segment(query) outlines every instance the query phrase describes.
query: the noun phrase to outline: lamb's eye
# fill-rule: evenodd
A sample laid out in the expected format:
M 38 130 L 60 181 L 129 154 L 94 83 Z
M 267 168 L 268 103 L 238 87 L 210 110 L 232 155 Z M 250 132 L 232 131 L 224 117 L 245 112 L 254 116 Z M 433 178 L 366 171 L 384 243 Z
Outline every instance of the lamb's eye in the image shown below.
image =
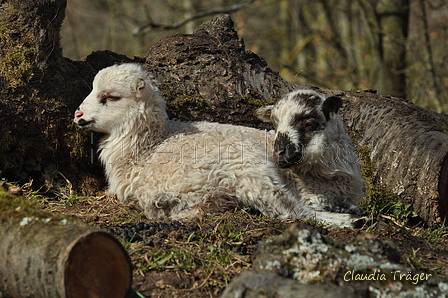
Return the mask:
M 311 120 L 306 120 L 308 121 L 304 121 L 302 125 L 306 130 L 311 131 L 316 129 L 317 125 L 317 123 Z
M 117 96 L 105 95 L 101 97 L 100 98 L 100 103 L 104 105 L 108 102 L 106 101 L 117 101 L 121 99 L 121 97 Z
M 121 97 L 117 96 L 109 96 L 108 95 L 107 100 L 113 101 L 117 101 L 121 99 Z

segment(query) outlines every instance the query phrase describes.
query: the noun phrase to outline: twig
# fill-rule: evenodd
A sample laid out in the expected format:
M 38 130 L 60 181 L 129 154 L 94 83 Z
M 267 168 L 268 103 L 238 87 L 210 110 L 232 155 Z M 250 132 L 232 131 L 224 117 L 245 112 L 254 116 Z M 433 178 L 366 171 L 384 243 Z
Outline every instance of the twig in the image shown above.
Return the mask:
M 211 276 L 214 272 L 214 271 L 213 269 L 210 273 L 199 286 L 195 286 L 191 288 L 187 289 L 178 289 L 181 291 L 194 291 L 199 289 L 205 285 L 207 283 Z
M 234 12 L 240 9 L 253 3 L 256 0 L 246 0 L 246 1 L 236 4 L 226 8 L 216 8 L 208 10 L 203 11 L 177 22 L 170 24 L 166 24 L 168 25 L 154 23 L 151 18 L 148 18 L 149 22 L 147 24 L 140 26 L 133 30 L 133 35 L 141 35 L 146 33 L 152 29 L 159 29 L 163 30 L 176 29 L 190 22 L 203 17 L 220 14 L 225 14 Z
M 403 228 L 408 231 L 412 229 L 406 227 L 402 224 L 401 224 L 394 219 L 393 217 L 381 214 L 379 216 L 383 218 L 387 219 L 391 221 L 396 225 L 401 228 Z
M 68 178 L 61 172 L 59 170 L 55 170 L 55 174 L 56 173 L 62 176 L 64 180 L 65 180 L 67 185 L 69 189 L 69 195 L 70 197 L 74 195 L 74 193 L 73 189 L 72 184 Z

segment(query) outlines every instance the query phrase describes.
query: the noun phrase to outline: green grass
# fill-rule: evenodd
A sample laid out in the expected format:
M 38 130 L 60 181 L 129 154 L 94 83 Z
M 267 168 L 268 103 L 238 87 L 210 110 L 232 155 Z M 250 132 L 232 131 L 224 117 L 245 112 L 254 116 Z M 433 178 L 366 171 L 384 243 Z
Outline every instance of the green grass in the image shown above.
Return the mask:
M 371 158 L 371 151 L 369 147 L 365 146 L 361 146 L 357 148 L 357 153 L 361 159 L 361 174 L 365 184 L 365 197 L 361 199 L 359 205 L 362 211 L 373 218 L 381 215 L 385 215 L 393 218 L 398 223 L 404 226 L 408 223 L 409 219 L 418 215 L 412 210 L 412 205 L 400 201 L 397 197 L 391 190 L 389 186 L 376 183 L 374 180 L 376 168 L 375 162 Z
M 169 270 L 178 270 L 186 272 L 191 272 L 200 269 L 211 271 L 217 270 L 217 268 L 225 268 L 231 264 L 232 255 L 235 253 L 221 245 L 210 244 L 207 249 L 197 245 L 189 245 L 175 246 L 169 250 L 158 250 L 154 252 L 148 253 L 142 258 L 140 260 L 137 266 L 140 274 L 144 276 L 147 273 L 154 270 L 158 271 Z M 127 248 L 129 243 L 125 243 L 123 247 Z
M 436 275 L 443 275 L 445 271 L 445 266 L 440 266 L 432 267 L 431 264 L 425 263 L 422 258 L 418 255 L 420 248 L 416 248 L 418 249 L 412 249 L 412 253 L 405 256 L 405 262 L 410 266 L 412 270 L 418 270 L 427 271 L 431 272 Z
M 84 196 L 80 196 L 75 194 L 70 195 L 72 196 L 68 196 L 64 195 L 60 197 L 62 202 L 67 205 L 70 206 L 72 206 L 78 204 L 83 201 L 87 200 L 91 197 Z
M 178 231 L 172 231 L 168 238 L 169 240 L 163 240 L 163 250 L 157 243 L 153 248 L 146 245 L 124 243 L 125 248 L 129 249 L 129 253 L 135 257 L 136 269 L 139 274 L 143 276 L 156 272 L 179 271 L 200 276 L 203 281 L 197 288 L 212 286 L 213 287 L 225 287 L 226 283 L 237 273 L 244 269 L 248 268 L 249 264 L 242 260 L 247 257 L 240 254 L 239 249 L 246 246 L 245 239 L 246 230 L 238 225 L 235 227 L 235 217 L 227 218 L 225 216 L 214 219 L 214 223 L 211 227 L 207 224 L 192 232 Z M 251 215 L 244 211 L 237 211 L 238 215 L 236 217 L 241 216 L 247 220 L 251 220 Z M 133 250 L 138 252 L 138 254 L 132 254 Z M 176 236 L 178 232 L 179 237 Z
M 153 270 L 159 270 L 165 268 L 165 263 L 169 261 L 173 256 L 172 252 L 168 252 L 163 250 L 158 250 L 158 251 L 151 253 L 146 254 L 139 262 L 137 266 L 138 268 L 139 273 L 143 276 L 144 276 L 149 272 Z
M 420 269 L 424 266 L 422 262 L 422 258 L 421 258 L 417 256 L 417 251 L 418 253 L 419 249 L 414 250 L 413 248 L 412 250 L 412 254 L 407 256 L 406 259 L 407 264 L 414 270 L 419 269 Z
M 421 237 L 431 242 L 439 243 L 440 242 L 447 236 L 448 236 L 448 228 L 445 224 L 445 220 L 440 227 L 436 229 L 432 230 L 422 230 L 417 233 L 417 236 Z
M 329 223 L 324 221 L 321 221 L 316 218 L 316 216 L 311 217 L 313 218 L 309 218 L 305 220 L 303 220 L 303 223 L 306 224 L 313 226 L 317 228 L 323 228 L 329 225 Z
M 217 235 L 221 242 L 226 243 L 232 245 L 239 245 L 243 244 L 243 235 L 244 233 L 240 231 L 233 231 L 231 226 L 227 224 L 222 226 L 218 234 Z

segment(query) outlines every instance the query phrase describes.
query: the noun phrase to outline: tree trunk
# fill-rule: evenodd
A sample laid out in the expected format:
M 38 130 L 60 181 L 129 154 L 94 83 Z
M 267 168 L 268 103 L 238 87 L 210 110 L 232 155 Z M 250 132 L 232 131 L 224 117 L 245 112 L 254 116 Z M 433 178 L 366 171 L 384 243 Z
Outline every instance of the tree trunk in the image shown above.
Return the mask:
M 85 133 L 75 132 L 71 119 L 73 112 L 85 96 L 90 92 L 92 80 L 97 70 L 87 63 L 76 62 L 63 58 L 60 46 L 59 30 L 64 18 L 66 0 L 7 0 L 0 2 L 0 122 L 0 169 L 3 175 L 12 181 L 33 178 L 39 183 L 43 183 L 42 173 L 47 174 L 56 168 L 64 169 L 66 175 L 74 185 L 83 190 L 83 194 L 92 195 L 101 185 L 102 168 L 89 163 L 89 147 L 84 146 Z
M 388 96 L 380 96 L 370 92 L 357 92 L 351 91 L 344 94 L 345 103 L 342 113 L 347 130 L 351 131 L 359 146 L 368 146 L 371 152 L 370 156 L 376 164 L 375 182 L 389 186 L 396 195 L 402 200 L 413 205 L 414 209 L 427 224 L 434 227 L 440 225 L 444 220 L 448 212 L 448 117 L 425 109 L 415 105 L 405 100 Z
M 233 22 L 227 14 L 204 23 L 196 28 L 193 34 L 187 35 L 178 34 L 162 39 L 151 48 L 145 58 L 147 67 L 154 75 L 161 84 L 160 88 L 168 103 L 170 116 L 188 120 L 203 120 L 246 125 L 256 127 L 269 127 L 256 118 L 253 114 L 254 109 L 273 102 L 289 91 L 297 87 L 283 80 L 278 73 L 271 70 L 262 58 L 246 50 L 243 41 L 239 39 L 237 33 L 233 28 Z
M 48 213 L 43 213 L 22 198 L 11 196 L 0 190 L 0 257 L 0 297 L 74 297 L 102 297 L 106 298 L 115 297 L 125 298 L 130 289 L 132 278 L 132 268 L 129 257 L 123 247 L 113 236 L 87 226 L 77 224 L 71 220 L 56 217 Z
M 408 35 L 408 29 L 410 2 L 409 0 L 382 0 L 377 2 L 376 8 L 376 12 L 379 24 L 379 30 L 378 34 L 381 66 L 379 70 L 379 75 L 375 85 L 381 94 L 386 94 L 406 98 L 406 77 L 405 73 L 406 65 L 406 42 Z

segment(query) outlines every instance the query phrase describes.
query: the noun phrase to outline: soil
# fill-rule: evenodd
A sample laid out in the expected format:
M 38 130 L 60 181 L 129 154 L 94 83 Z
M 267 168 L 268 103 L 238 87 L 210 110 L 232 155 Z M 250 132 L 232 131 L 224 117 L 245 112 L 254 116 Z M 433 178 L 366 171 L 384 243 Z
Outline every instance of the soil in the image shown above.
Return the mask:
M 133 292 L 129 297 L 219 297 L 230 280 L 243 271 L 252 268 L 252 258 L 260 242 L 270 237 L 281 233 L 295 221 L 291 220 L 282 221 L 264 217 L 246 210 L 238 210 L 221 214 L 205 215 L 193 222 L 160 222 L 148 220 L 133 204 L 123 204 L 105 192 L 100 192 L 94 197 L 73 197 L 69 199 L 59 196 L 31 193 L 25 196 L 38 202 L 41 208 L 58 214 L 75 218 L 83 222 L 111 233 L 124 245 L 131 257 L 134 268 L 133 275 Z M 319 228 L 322 234 L 347 242 L 357 237 L 376 238 L 390 243 L 401 252 L 401 263 L 415 270 L 419 270 L 443 277 L 448 277 L 448 241 L 446 232 L 431 238 L 423 233 L 423 229 L 401 227 L 391 218 L 378 218 L 375 230 L 367 232 L 368 226 L 359 229 Z

